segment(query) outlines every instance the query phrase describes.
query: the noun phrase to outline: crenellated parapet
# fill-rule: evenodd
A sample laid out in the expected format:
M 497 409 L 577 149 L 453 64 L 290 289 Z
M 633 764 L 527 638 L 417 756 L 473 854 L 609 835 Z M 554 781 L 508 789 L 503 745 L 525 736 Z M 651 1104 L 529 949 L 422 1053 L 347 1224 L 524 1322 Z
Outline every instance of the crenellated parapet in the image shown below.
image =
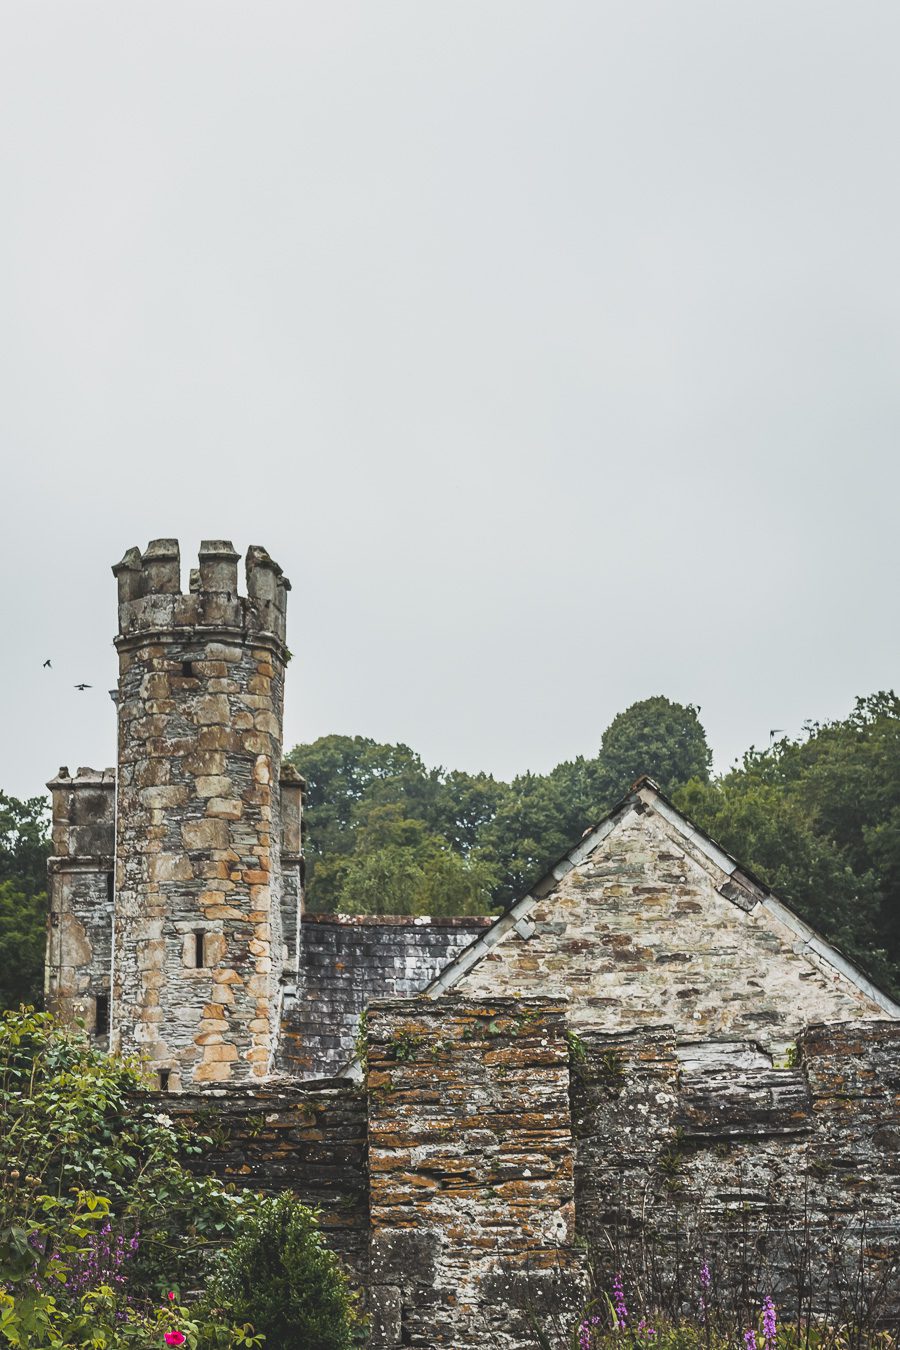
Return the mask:
M 287 595 L 291 585 L 280 567 L 261 546 L 250 546 L 245 559 L 245 594 L 239 593 L 238 566 L 240 556 L 228 540 L 207 540 L 200 545 L 198 567 L 190 571 L 188 592 L 182 592 L 180 548 L 176 539 L 152 540 L 143 553 L 132 547 L 112 569 L 118 584 L 119 646 L 176 630 L 197 629 L 211 635 L 222 630 L 241 633 L 249 640 L 271 642 L 282 648 L 285 640 Z

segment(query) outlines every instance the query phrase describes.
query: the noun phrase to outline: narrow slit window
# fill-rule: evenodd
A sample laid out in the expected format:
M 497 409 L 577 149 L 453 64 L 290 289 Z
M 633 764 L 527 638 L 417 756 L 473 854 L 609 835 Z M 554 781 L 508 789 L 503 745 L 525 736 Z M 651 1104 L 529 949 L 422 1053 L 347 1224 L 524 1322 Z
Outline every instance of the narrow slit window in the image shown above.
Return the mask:
M 171 1070 L 167 1068 L 159 1069 L 159 1087 L 162 1092 L 167 1092 L 169 1088 L 169 1083 Z
M 114 873 L 109 871 L 106 875 L 106 885 L 107 901 L 112 905 L 114 898 Z
M 192 661 L 188 660 L 183 660 L 181 663 L 182 676 L 186 678 L 193 678 L 194 674 Z
M 202 968 L 206 966 L 205 955 L 205 939 L 206 935 L 204 930 L 194 930 L 195 952 L 195 968 Z
M 97 1037 L 102 1037 L 109 1034 L 109 1012 L 110 998 L 108 993 L 98 993 L 95 998 L 95 1025 L 94 1032 Z

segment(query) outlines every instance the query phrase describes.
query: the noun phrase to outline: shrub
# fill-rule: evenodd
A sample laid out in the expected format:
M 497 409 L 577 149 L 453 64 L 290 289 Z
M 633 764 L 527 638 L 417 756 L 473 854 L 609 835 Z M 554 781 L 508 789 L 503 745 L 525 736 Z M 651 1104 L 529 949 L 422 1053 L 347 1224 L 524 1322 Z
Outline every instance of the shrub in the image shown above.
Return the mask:
M 91 1347 L 95 1350 L 166 1344 L 209 1350 L 256 1344 L 251 1330 L 233 1325 L 227 1309 L 198 1318 L 177 1299 L 177 1289 L 203 1284 L 214 1244 L 235 1236 L 258 1202 L 253 1196 L 235 1194 L 212 1179 L 194 1177 L 181 1159 L 203 1146 L 175 1128 L 168 1116 L 136 1090 L 142 1085 L 136 1069 L 93 1048 L 83 1035 L 62 1030 L 50 1016 L 25 1009 L 0 1016 L 0 1325 L 0 1344 L 31 1350 Z
M 280 1196 L 263 1202 L 241 1236 L 223 1253 L 209 1290 L 211 1301 L 229 1308 L 236 1321 L 251 1321 L 256 1331 L 264 1334 L 266 1350 L 346 1350 L 353 1345 L 358 1324 L 353 1296 L 336 1257 L 324 1246 L 314 1212 L 288 1193 Z

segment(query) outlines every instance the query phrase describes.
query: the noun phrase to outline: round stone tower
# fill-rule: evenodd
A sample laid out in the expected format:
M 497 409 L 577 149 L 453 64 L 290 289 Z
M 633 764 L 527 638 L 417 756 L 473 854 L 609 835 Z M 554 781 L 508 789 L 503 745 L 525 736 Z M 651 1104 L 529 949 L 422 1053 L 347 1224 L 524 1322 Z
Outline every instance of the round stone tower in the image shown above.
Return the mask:
M 252 1080 L 267 1074 L 276 1042 L 282 955 L 280 884 L 282 720 L 287 578 L 263 548 L 251 547 L 246 556 L 246 596 L 238 595 L 237 554 L 229 541 L 204 541 L 186 595 L 181 591 L 178 541 L 152 541 L 142 556 L 135 547 L 114 568 L 119 596 L 118 769 L 116 803 L 116 854 L 110 1023 L 111 1049 L 138 1055 L 165 1088 Z

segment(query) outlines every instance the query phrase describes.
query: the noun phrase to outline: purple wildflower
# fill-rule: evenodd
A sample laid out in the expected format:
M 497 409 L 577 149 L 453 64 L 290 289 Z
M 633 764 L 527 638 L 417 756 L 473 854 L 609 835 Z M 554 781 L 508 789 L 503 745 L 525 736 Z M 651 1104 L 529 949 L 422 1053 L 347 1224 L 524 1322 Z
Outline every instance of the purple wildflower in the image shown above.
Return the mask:
M 621 1272 L 617 1272 L 613 1280 L 613 1300 L 617 1326 L 620 1330 L 627 1324 L 628 1312 L 625 1302 L 622 1276 Z
M 774 1350 L 776 1338 L 776 1311 L 771 1296 L 767 1295 L 763 1303 L 763 1334 L 766 1350 Z
M 751 1329 L 744 1332 L 743 1338 L 745 1350 L 757 1350 L 757 1344 L 756 1333 Z
M 705 1291 L 708 1291 L 711 1285 L 711 1274 L 708 1262 L 705 1259 L 701 1266 L 699 1275 L 701 1288 Z

